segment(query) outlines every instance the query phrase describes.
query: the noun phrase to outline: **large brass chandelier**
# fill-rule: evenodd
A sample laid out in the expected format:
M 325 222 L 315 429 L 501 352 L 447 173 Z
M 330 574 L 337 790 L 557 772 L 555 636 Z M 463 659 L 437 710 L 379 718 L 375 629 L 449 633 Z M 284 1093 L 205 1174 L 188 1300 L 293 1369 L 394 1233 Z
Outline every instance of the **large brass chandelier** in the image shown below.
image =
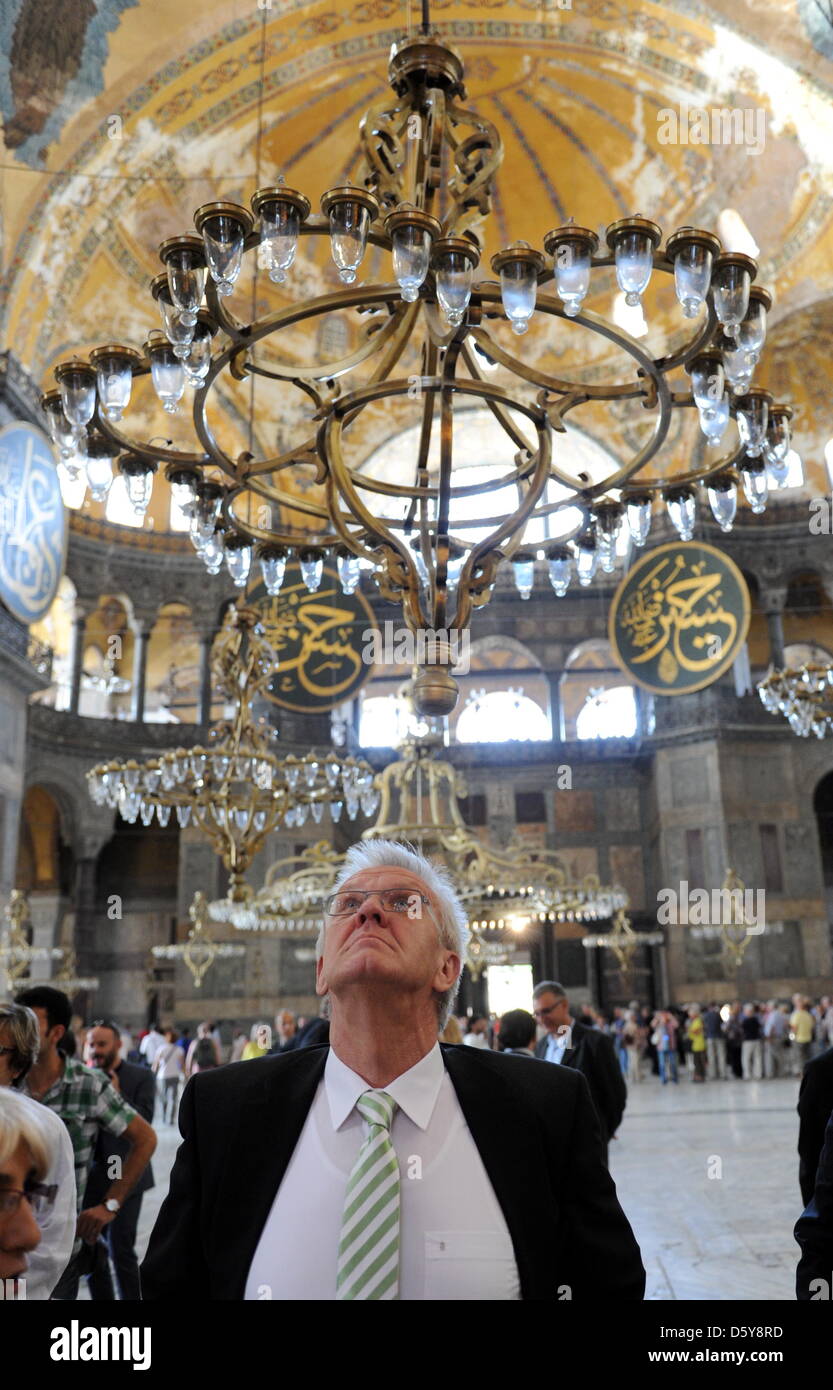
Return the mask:
M 754 514 L 765 510 L 768 488 L 786 477 L 791 411 L 752 380 L 764 342 L 771 295 L 756 285 L 757 263 L 704 230 L 683 226 L 662 243 L 662 228 L 639 214 L 621 218 L 599 234 L 571 221 L 548 232 L 541 250 L 519 241 L 481 264 L 483 224 L 504 150 L 496 127 L 467 106 L 462 58 L 431 26 L 425 5 L 421 33 L 394 45 L 388 67 L 393 96 L 368 112 L 360 126 L 362 169 L 356 184 L 328 188 L 315 215 L 306 194 L 278 182 L 255 190 L 250 207 L 218 200 L 195 210 L 193 231 L 167 238 L 158 249 L 163 268 L 150 285 L 165 331 L 152 333 L 140 350 L 110 343 L 58 366 L 43 405 L 65 469 L 84 472 L 96 496 L 105 496 L 115 459 L 136 512 L 145 511 L 160 464 L 179 504 L 190 513 L 192 539 L 211 572 L 225 565 L 242 588 L 258 558 L 267 590 L 278 592 L 288 554 L 298 555 L 309 588 L 318 586 L 324 554 L 335 553 L 346 592 L 358 584 L 360 561 L 372 567 L 381 595 L 400 604 L 409 628 L 449 636 L 469 626 L 473 609 L 488 602 L 501 560 L 511 560 L 522 597 L 532 590 L 536 555 L 546 555 L 553 589 L 563 595 L 574 568 L 580 583 L 590 584 L 597 565 L 611 573 L 623 526 L 638 547 L 646 544 L 654 501 L 663 501 L 681 539 L 691 539 L 701 496 L 723 530 L 731 530 L 741 487 Z M 263 378 L 279 386 L 286 404 L 303 403 L 307 424 L 291 447 L 269 457 L 230 456 L 219 444 L 210 419 L 214 390 L 229 378 Z M 638 401 L 654 420 L 651 436 L 638 451 L 598 480 L 569 468 L 557 441 L 580 406 Z M 583 306 L 589 291 L 608 267 L 630 306 L 638 306 L 653 273 L 671 276 L 682 315 L 693 324 L 686 343 L 656 359 L 628 333 Z M 288 281 L 300 238 L 327 238 L 343 287 L 246 322 L 231 310 L 244 265 L 258 259 L 274 284 Z M 388 481 L 350 447 L 355 426 L 369 406 L 415 398 L 421 429 L 410 475 Z M 520 338 L 543 315 L 562 349 L 582 328 L 614 345 L 630 364 L 607 381 L 557 376 L 538 365 L 539 351 L 520 356 L 504 326 Z M 149 375 L 164 410 L 175 413 L 190 386 L 195 446 L 187 451 L 135 438 L 123 421 L 134 379 Z M 505 437 L 506 462 L 473 483 L 455 449 L 455 407 L 487 406 Z M 301 361 L 292 343 L 296 325 L 316 326 L 339 313 L 354 333 L 355 311 L 365 317 L 356 346 L 335 361 Z M 709 450 L 707 459 L 657 473 L 649 469 L 667 439 L 674 411 L 696 407 Z M 441 647 L 435 662 L 421 671 L 415 696 L 421 713 L 447 714 L 457 702 L 452 653 Z M 391 280 L 361 284 L 359 272 L 368 244 L 390 253 Z
M 254 716 L 252 703 L 274 677 L 278 665 L 276 653 L 266 638 L 257 611 L 247 607 L 231 607 L 215 642 L 211 660 L 216 683 L 231 704 L 231 717 L 211 728 L 207 746 L 179 748 L 141 762 L 135 759 L 97 764 L 86 776 L 91 797 L 98 804 L 117 808 L 126 822 L 167 825 L 173 811 L 181 828 L 194 824 L 206 835 L 230 874 L 229 897 L 234 901 L 249 892 L 243 877 L 267 836 L 279 824 L 301 826 L 309 816 L 320 825 L 326 812 L 331 822 L 374 812 L 377 803 L 373 770 L 366 761 L 333 753 L 278 756 L 274 749 L 277 729 Z
M 765 709 L 772 714 L 783 714 L 787 719 L 793 732 L 800 737 L 808 737 L 812 734 L 821 740 L 833 730 L 833 665 L 808 662 L 799 668 L 777 668 L 758 684 L 758 691 Z

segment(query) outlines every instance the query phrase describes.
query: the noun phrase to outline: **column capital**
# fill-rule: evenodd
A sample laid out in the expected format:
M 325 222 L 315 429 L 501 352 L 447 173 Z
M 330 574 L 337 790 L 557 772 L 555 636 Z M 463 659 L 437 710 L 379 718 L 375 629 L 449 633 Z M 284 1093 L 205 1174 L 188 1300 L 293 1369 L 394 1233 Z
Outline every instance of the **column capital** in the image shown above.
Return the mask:
M 97 608 L 97 601 L 78 596 L 73 600 L 72 619 L 73 624 L 86 623 L 87 620 Z
M 788 586 L 784 584 L 767 584 L 760 587 L 758 597 L 760 608 L 766 614 L 784 612 L 788 590 Z
M 149 637 L 152 633 L 158 619 L 158 612 L 157 608 L 149 609 L 138 609 L 134 607 L 132 613 L 128 615 L 128 624 L 134 636 L 139 637 L 143 636 Z

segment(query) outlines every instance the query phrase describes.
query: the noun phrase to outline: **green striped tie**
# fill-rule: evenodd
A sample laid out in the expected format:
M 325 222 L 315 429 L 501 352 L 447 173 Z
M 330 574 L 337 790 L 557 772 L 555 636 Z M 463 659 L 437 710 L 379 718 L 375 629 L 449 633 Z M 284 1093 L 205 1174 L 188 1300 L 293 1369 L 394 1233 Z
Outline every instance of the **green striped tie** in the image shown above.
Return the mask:
M 397 1157 L 389 1134 L 397 1104 L 386 1091 L 370 1090 L 359 1097 L 356 1107 L 369 1126 L 369 1132 L 362 1145 L 349 1178 L 346 1191 L 339 1249 L 336 1296 L 338 1300 L 392 1300 L 398 1297 L 399 1261 L 400 1180 Z

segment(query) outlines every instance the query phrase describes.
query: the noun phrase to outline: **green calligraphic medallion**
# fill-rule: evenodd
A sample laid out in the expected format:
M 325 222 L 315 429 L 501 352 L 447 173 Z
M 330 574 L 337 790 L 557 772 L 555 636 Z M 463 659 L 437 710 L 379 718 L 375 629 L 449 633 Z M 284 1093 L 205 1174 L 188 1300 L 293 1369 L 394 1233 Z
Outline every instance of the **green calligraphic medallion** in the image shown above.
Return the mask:
M 656 694 L 679 695 L 701 690 L 718 679 L 734 661 L 747 636 L 750 619 L 749 589 L 741 572 L 727 555 L 706 543 L 680 541 L 663 545 L 644 553 L 619 585 L 611 607 L 608 626 L 611 647 L 620 666 L 637 684 Z
M 67 521 L 54 460 L 49 442 L 40 430 L 25 422 L 15 422 L 0 429 L 0 598 L 19 621 L 27 625 L 39 621 L 47 612 L 55 596 L 64 568 L 67 534 Z
M 247 602 L 258 609 L 266 634 L 277 651 L 279 664 L 275 677 L 264 694 L 277 707 L 302 712 L 324 712 L 351 698 L 367 682 L 373 666 L 362 658 L 368 645 L 367 630 L 376 628 L 376 619 L 368 602 L 360 592 L 344 595 L 336 570 L 325 564 L 319 589 L 311 594 L 302 580 L 298 562 L 287 563 L 283 584 L 277 596 L 269 596 L 262 582 L 256 583 L 248 593 Z

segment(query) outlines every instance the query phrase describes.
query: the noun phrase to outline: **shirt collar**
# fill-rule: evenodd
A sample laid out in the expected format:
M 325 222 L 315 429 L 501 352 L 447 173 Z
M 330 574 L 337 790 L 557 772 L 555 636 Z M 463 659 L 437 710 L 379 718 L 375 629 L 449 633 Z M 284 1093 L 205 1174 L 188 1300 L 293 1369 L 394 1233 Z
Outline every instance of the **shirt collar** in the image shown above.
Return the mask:
M 395 1101 L 413 1123 L 423 1130 L 427 1129 L 437 1100 L 445 1072 L 445 1067 L 438 1041 L 430 1051 L 413 1066 L 383 1088 Z M 338 1131 L 353 1110 L 359 1097 L 371 1088 L 365 1080 L 340 1060 L 331 1045 L 325 1066 L 324 1083 L 333 1129 Z

